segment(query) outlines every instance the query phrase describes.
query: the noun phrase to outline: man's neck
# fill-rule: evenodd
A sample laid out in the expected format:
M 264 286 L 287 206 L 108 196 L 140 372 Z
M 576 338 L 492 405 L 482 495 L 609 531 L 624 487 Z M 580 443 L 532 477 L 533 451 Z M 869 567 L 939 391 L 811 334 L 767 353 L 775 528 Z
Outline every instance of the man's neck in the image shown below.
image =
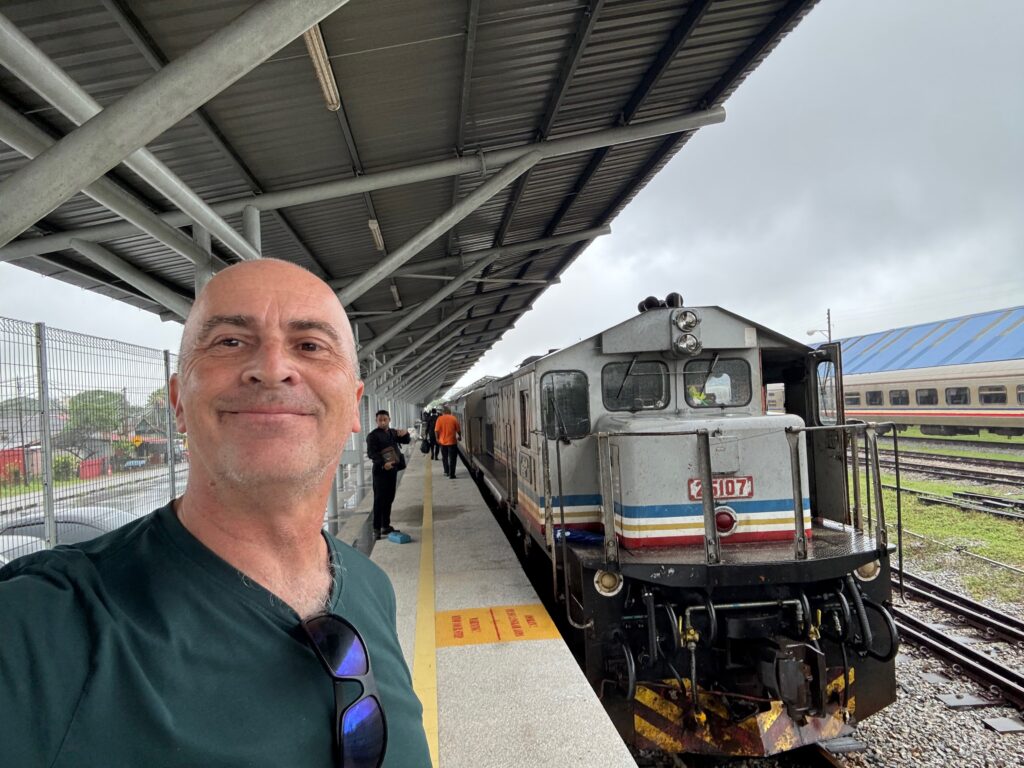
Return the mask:
M 231 565 L 276 595 L 303 617 L 323 611 L 330 593 L 331 579 L 327 546 L 321 533 L 324 506 L 322 494 L 302 498 L 260 489 L 245 494 L 216 492 L 215 487 L 196 487 L 191 482 L 184 495 L 175 502 L 175 510 L 183 526 L 204 545 Z

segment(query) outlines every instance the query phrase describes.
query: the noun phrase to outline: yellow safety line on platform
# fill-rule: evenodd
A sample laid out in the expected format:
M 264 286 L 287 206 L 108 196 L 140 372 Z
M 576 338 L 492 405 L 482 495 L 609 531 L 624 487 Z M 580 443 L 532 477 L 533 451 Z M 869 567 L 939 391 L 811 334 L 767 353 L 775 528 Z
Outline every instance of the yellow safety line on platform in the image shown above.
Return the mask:
M 413 680 L 414 688 L 423 706 L 423 720 L 433 767 L 439 765 L 437 689 L 435 619 L 435 582 L 432 516 L 432 464 L 427 460 L 423 499 L 423 514 L 421 536 L 419 582 L 416 623 Z

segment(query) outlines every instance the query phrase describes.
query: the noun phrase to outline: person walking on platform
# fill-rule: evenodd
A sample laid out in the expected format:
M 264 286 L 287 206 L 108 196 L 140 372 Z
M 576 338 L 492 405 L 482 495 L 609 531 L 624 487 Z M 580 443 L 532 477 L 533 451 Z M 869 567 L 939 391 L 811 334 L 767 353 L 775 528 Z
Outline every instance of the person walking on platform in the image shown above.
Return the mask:
M 444 473 L 453 480 L 456 476 L 456 469 L 458 456 L 457 443 L 461 438 L 461 428 L 457 419 L 451 412 L 451 408 L 444 406 L 442 414 L 438 417 L 434 427 L 434 432 L 437 442 L 440 446 Z
M 355 766 L 422 768 L 431 764 L 419 703 L 397 635 L 395 592 L 386 574 L 368 558 L 323 530 L 324 513 L 344 446 L 351 433 L 360 431 L 359 406 L 363 391 L 350 323 L 332 288 L 296 264 L 267 258 L 235 264 L 218 272 L 198 294 L 184 325 L 178 368 L 167 388 L 178 431 L 189 435 L 190 471 L 184 494 L 146 516 L 93 540 L 26 555 L 0 569 L 0 766 L 68 768 L 226 766 L 332 768 Z
M 439 455 L 440 447 L 435 435 L 434 430 L 439 415 L 436 408 L 432 408 L 426 423 L 426 431 L 430 444 L 430 449 L 431 460 L 437 460 Z
M 390 428 L 390 413 L 386 410 L 379 410 L 376 414 L 377 428 L 368 434 L 366 440 L 368 456 L 372 462 L 372 472 L 374 500 L 373 505 L 373 526 L 375 539 L 380 540 L 382 536 L 398 530 L 391 526 L 391 509 L 396 494 L 398 473 L 405 469 L 406 463 L 400 445 L 410 443 L 411 438 L 407 429 L 395 430 Z

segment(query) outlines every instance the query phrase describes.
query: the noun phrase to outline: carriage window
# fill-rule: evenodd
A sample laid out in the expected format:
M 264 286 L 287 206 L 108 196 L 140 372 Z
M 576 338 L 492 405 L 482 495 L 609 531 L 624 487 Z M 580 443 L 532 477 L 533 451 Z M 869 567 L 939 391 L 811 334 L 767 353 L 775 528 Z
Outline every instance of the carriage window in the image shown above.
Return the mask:
M 586 375 L 580 371 L 557 371 L 545 374 L 541 380 L 541 393 L 545 435 L 547 439 L 557 439 L 561 438 L 576 439 L 584 437 L 590 432 L 588 383 Z
M 520 412 L 519 416 L 520 426 L 520 441 L 522 446 L 529 447 L 529 436 L 530 432 L 529 415 L 529 394 L 525 389 L 519 392 L 520 398 Z
M 605 407 L 610 411 L 630 411 L 663 409 L 669 404 L 670 394 L 668 367 L 663 361 L 634 361 L 628 362 L 610 363 L 602 369 L 602 394 Z
M 865 402 L 867 406 L 879 406 L 883 405 L 883 395 L 882 391 L 866 391 Z
M 978 391 L 979 403 L 991 405 L 1003 405 L 1007 404 L 1007 395 L 1005 386 L 997 385 L 991 386 L 980 386 Z
M 945 399 L 947 405 L 970 405 L 970 390 L 966 387 L 952 387 L 945 389 Z
M 684 368 L 685 394 L 687 403 L 693 408 L 740 406 L 747 405 L 751 399 L 751 374 L 749 366 L 745 360 L 733 358 L 729 359 L 716 357 L 688 361 Z
M 909 405 L 909 391 L 904 389 L 900 389 L 896 390 L 890 390 L 889 395 L 889 399 L 890 405 L 897 406 L 904 406 Z
M 938 405 L 937 389 L 932 388 L 926 389 L 918 389 L 915 393 L 917 405 Z
M 844 397 L 844 402 L 846 406 L 861 406 L 861 394 L 858 392 L 847 392 Z
M 1017 385 L 1017 403 L 1020 405 L 1024 405 L 1024 385 Z

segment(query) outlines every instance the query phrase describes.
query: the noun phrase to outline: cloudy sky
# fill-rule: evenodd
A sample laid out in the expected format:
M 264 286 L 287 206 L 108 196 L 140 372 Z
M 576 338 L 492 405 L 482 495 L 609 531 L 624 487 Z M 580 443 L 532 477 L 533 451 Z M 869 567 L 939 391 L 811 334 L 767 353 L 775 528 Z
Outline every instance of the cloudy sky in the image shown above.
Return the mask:
M 526 356 L 584 339 L 634 314 L 640 298 L 679 291 L 690 306 L 717 304 L 803 341 L 809 329 L 823 329 L 830 308 L 835 338 L 898 326 L 1024 304 L 1024 51 L 1024 2 L 1002 0 L 936 4 L 933 0 L 824 0 L 727 102 L 727 122 L 703 129 L 612 224 L 613 234 L 597 241 L 463 380 L 507 372 Z M 0 314 L 160 348 L 176 348 L 181 328 L 107 299 L 0 264 Z

